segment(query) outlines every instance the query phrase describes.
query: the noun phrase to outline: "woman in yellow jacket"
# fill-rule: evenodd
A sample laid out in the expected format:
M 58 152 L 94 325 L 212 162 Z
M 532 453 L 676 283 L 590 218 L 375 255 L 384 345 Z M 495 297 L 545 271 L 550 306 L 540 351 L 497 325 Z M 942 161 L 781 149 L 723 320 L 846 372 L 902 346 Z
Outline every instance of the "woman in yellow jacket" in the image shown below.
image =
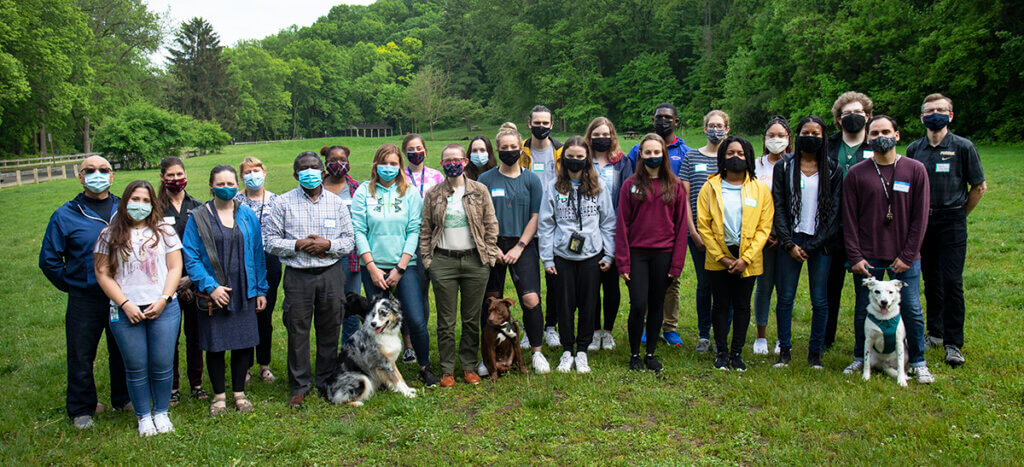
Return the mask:
M 697 228 L 706 248 L 705 270 L 710 274 L 713 300 L 712 319 L 717 355 L 714 365 L 716 369 L 745 371 L 746 367 L 741 354 L 750 320 L 751 308 L 751 297 L 756 277 L 762 274 L 762 250 L 770 234 L 774 213 L 774 205 L 770 187 L 757 179 L 755 173 L 755 155 L 750 141 L 737 137 L 728 137 L 718 148 L 718 172 L 710 177 L 700 190 L 697 201 Z M 731 307 L 733 311 L 733 334 L 730 348 L 727 344 Z

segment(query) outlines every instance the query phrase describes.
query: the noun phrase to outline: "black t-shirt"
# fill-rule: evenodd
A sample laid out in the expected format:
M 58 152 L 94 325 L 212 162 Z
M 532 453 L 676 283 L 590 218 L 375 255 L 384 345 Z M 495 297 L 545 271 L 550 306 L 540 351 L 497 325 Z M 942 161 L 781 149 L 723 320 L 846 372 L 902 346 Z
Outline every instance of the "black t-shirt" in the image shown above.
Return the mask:
M 907 155 L 925 165 L 929 177 L 930 189 L 930 209 L 950 209 L 964 207 L 968 198 L 968 185 L 977 185 L 985 181 L 985 178 L 977 149 L 971 141 L 949 132 L 938 145 L 932 147 L 926 136 L 908 145 Z
M 108 194 L 108 196 L 102 200 L 93 198 L 86 196 L 82 196 L 83 203 L 86 207 L 105 221 L 108 221 L 111 217 L 112 212 L 114 208 L 113 197 Z
M 177 234 L 179 239 L 183 239 L 183 235 L 190 211 L 203 204 L 191 196 L 186 192 L 182 202 L 180 211 L 176 210 L 173 204 L 169 203 L 163 214 L 165 222 L 172 225 Z

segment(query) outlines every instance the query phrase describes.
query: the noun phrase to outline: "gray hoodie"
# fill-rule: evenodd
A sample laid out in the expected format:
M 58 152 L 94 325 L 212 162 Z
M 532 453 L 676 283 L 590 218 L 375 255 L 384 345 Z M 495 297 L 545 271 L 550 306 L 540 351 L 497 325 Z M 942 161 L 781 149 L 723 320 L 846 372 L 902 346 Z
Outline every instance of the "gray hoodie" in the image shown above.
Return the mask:
M 567 195 L 560 194 L 554 187 L 555 181 L 551 180 L 545 188 L 540 210 L 537 236 L 539 239 L 540 257 L 545 267 L 554 267 L 554 256 L 568 260 L 579 261 L 603 253 L 602 259 L 610 264 L 614 258 L 614 234 L 616 222 L 616 216 L 609 188 L 602 181 L 602 189 L 597 197 L 582 196 L 579 201 L 582 214 L 582 229 L 580 229 L 577 217 L 577 189 L 575 184 L 571 193 Z M 577 255 L 568 251 L 570 237 L 573 232 L 579 232 L 585 239 L 583 251 Z

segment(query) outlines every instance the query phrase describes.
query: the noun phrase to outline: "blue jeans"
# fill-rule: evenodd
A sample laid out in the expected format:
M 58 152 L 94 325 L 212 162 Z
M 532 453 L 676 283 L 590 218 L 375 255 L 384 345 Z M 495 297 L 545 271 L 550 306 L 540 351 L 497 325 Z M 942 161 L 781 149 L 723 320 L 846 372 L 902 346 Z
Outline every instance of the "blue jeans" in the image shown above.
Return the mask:
M 787 254 L 778 247 L 772 248 L 765 247 L 762 252 L 763 262 L 763 273 L 757 277 L 754 299 L 754 306 L 755 322 L 756 326 L 761 327 L 767 326 L 770 312 L 772 295 L 776 290 L 777 286 L 776 269 L 776 256 Z
M 710 276 L 704 268 L 706 253 L 698 249 L 692 239 L 688 238 L 688 247 L 695 272 L 697 283 L 695 297 L 696 295 L 696 305 L 699 339 L 710 339 L 710 333 L 712 325 L 712 314 L 711 310 L 712 300 Z
M 427 328 L 428 317 L 423 305 L 423 289 L 418 271 L 418 265 L 409 265 L 406 272 L 401 278 L 394 291 L 394 295 L 401 302 L 404 322 L 408 329 L 418 363 L 422 367 L 429 365 L 429 336 Z M 364 266 L 361 270 L 362 283 L 368 297 L 372 297 L 378 294 L 384 294 L 384 290 L 378 288 L 373 284 L 368 270 Z M 391 269 L 383 269 L 385 276 L 389 273 Z
M 812 311 L 811 330 L 809 342 L 809 353 L 822 354 L 828 314 L 827 279 L 831 258 L 820 249 L 806 252 L 808 256 L 807 264 L 808 268 L 810 298 Z M 776 258 L 776 281 L 778 294 L 776 312 L 778 335 L 781 349 L 792 349 L 791 335 L 793 308 L 803 263 L 796 260 L 785 249 L 779 249 Z M 796 234 L 793 238 L 794 244 L 801 246 L 807 243 L 809 237 L 805 234 Z
M 889 269 L 888 274 L 890 279 L 902 280 L 907 285 L 900 290 L 901 296 L 900 310 L 907 334 L 910 367 L 914 368 L 925 366 L 924 352 L 925 348 L 924 337 L 924 321 L 921 308 L 920 298 L 921 262 L 917 260 L 910 265 L 908 270 L 900 274 L 895 274 Z M 864 361 L 864 322 L 866 318 L 869 301 L 868 290 L 861 283 L 862 277 L 854 275 L 854 280 L 856 296 L 855 309 L 855 338 L 854 361 Z M 868 263 L 877 267 L 881 267 L 889 265 L 891 261 L 868 259 Z M 882 269 L 868 269 L 877 279 L 882 280 L 886 271 Z
M 173 357 L 176 350 L 176 341 L 181 318 L 181 313 L 177 300 L 172 300 L 164 309 L 160 316 L 153 320 L 144 320 L 132 325 L 124 311 L 118 310 L 117 320 L 110 322 L 111 331 L 117 342 L 125 363 L 128 391 L 137 417 L 168 412 L 173 379 Z
M 341 259 L 341 266 L 344 272 L 345 281 L 344 290 L 346 296 L 349 292 L 360 294 L 362 286 L 362 282 L 359 271 L 349 272 L 349 257 L 346 256 Z M 341 336 L 342 345 L 358 329 L 361 324 L 358 317 L 354 316 L 349 316 L 343 320 Z

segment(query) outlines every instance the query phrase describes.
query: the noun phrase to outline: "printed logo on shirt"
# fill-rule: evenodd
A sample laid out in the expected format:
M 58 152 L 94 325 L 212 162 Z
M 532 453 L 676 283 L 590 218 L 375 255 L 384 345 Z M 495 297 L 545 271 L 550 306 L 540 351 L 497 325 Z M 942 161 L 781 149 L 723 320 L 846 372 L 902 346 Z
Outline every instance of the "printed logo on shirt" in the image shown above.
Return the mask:
M 949 163 L 936 163 L 935 168 L 935 172 L 938 173 L 949 173 L 951 168 L 951 164 Z
M 945 156 L 955 156 L 955 151 L 942 151 L 941 150 L 940 155 Z
M 503 188 L 495 188 L 491 189 L 491 196 L 492 198 L 497 197 L 505 197 L 505 189 Z
M 757 199 L 753 197 L 746 197 L 744 203 L 747 206 L 752 208 L 756 208 L 757 206 Z
M 893 187 L 894 191 L 898 192 L 909 193 L 910 189 L 910 183 L 905 181 L 895 181 Z
M 635 194 L 639 194 L 640 192 L 637 186 L 636 185 L 632 185 L 634 186 L 631 186 L 631 193 Z

